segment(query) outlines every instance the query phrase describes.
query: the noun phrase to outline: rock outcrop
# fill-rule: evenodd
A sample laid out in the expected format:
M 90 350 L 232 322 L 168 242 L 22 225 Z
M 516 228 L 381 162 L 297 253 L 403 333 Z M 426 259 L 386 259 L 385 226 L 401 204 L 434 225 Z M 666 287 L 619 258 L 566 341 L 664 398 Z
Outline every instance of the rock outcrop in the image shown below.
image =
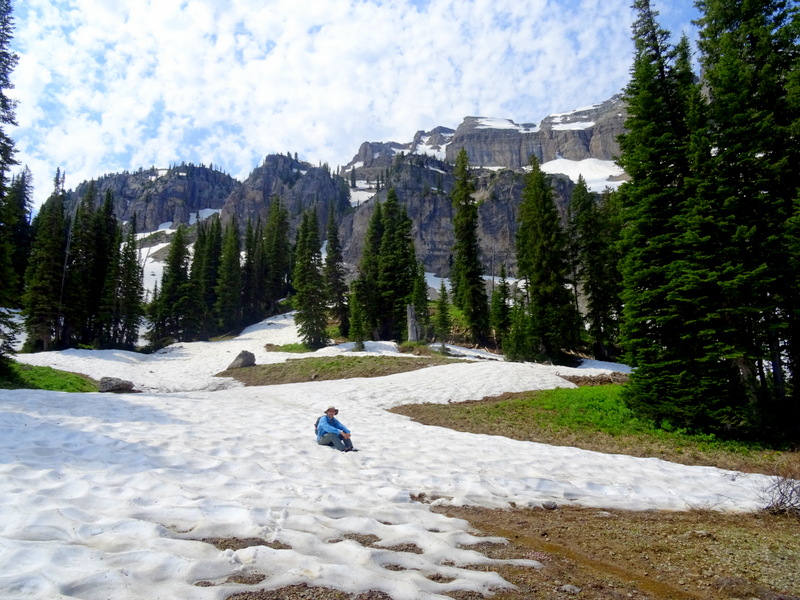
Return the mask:
M 189 224 L 195 220 L 201 211 L 221 209 L 229 196 L 239 184 L 235 179 L 226 174 L 209 167 L 186 164 L 165 169 L 142 169 L 133 173 L 127 172 L 102 176 L 94 182 L 98 204 L 102 203 L 106 192 L 112 192 L 114 200 L 114 214 L 120 221 L 128 222 L 136 215 L 137 231 L 155 231 L 164 223 Z M 68 213 L 86 194 L 91 182 L 84 182 L 68 193 L 66 205 Z
M 245 227 L 248 221 L 255 223 L 260 219 L 262 223 L 266 223 L 270 205 L 277 197 L 288 212 L 290 221 L 290 235 L 292 240 L 304 210 L 316 209 L 321 229 L 327 221 L 329 210 L 332 206 L 337 220 L 350 208 L 348 187 L 343 178 L 332 176 L 327 166 L 314 167 L 285 155 L 268 155 L 260 166 L 256 168 L 242 184 L 236 187 L 226 200 L 221 213 L 223 224 L 235 218 L 241 229 Z
M 619 96 L 600 104 L 566 113 L 551 115 L 542 120 L 539 125 L 527 124 L 519 125 L 510 120 L 467 117 L 458 128 L 447 146 L 446 155 L 447 162 L 454 162 L 456 156 L 462 147 L 466 149 L 471 165 L 517 168 L 528 165 L 532 154 L 541 163 L 561 158 L 578 161 L 588 158 L 611 160 L 620 152 L 617 138 L 623 131 L 625 115 L 623 99 Z

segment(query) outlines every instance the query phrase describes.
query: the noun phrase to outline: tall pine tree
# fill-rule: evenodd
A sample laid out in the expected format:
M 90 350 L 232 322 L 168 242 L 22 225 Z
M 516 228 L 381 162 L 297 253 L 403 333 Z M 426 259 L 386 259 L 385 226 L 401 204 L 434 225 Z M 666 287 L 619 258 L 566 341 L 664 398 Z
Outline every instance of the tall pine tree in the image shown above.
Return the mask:
M 547 177 L 541 170 L 536 158 L 531 156 L 531 171 L 526 176 L 518 217 L 517 246 L 517 257 L 519 276 L 526 281 L 526 293 L 533 334 L 532 356 L 557 362 L 568 361 L 566 351 L 576 350 L 579 340 L 579 320 L 572 296 L 567 286 L 570 280 L 570 271 L 568 242 L 555 204 Z
M 322 271 L 321 245 L 316 211 L 307 211 L 303 215 L 297 238 L 296 257 L 293 278 L 293 285 L 295 289 L 294 304 L 296 311 L 295 319 L 303 342 L 309 349 L 318 349 L 328 344 L 327 327 L 327 313 L 325 283 Z
M 451 196 L 454 211 L 453 224 L 455 241 L 453 266 L 451 275 L 453 303 L 464 312 L 471 341 L 477 344 L 486 344 L 489 330 L 489 310 L 482 265 L 480 261 L 480 250 L 477 232 L 478 224 L 478 204 L 472 196 L 475 189 L 469 170 L 468 152 L 462 147 L 456 159 L 454 176 L 455 180 Z
M 345 337 L 349 336 L 350 322 L 349 310 L 347 302 L 347 286 L 345 279 L 344 261 L 342 254 L 342 249 L 338 233 L 338 227 L 335 220 L 333 205 L 329 209 L 329 214 L 326 231 L 327 235 L 326 255 L 324 265 L 324 275 L 330 308 L 333 319 L 338 322 L 340 334 Z

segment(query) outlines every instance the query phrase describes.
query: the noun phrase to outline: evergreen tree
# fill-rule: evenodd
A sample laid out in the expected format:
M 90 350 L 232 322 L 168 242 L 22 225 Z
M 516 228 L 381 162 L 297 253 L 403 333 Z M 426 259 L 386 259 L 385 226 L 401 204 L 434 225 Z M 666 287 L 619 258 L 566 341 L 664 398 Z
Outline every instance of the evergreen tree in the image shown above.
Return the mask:
M 518 297 L 511 312 L 509 332 L 505 339 L 503 348 L 506 359 L 519 362 L 539 360 L 544 351 L 541 345 L 541 338 L 538 333 L 535 321 L 535 317 L 532 313 L 530 304 L 526 296 Z
M 215 309 L 218 298 L 217 293 L 223 242 L 222 227 L 219 215 L 215 214 L 203 226 L 204 236 L 199 249 L 195 246 L 195 254 L 199 253 L 198 262 L 199 276 L 196 284 L 201 295 L 201 300 L 200 304 L 202 317 L 200 328 L 200 335 L 204 339 L 219 332 Z
M 793 330 L 800 309 L 792 266 L 791 234 L 786 227 L 794 212 L 800 186 L 800 151 L 797 128 L 800 106 L 791 89 L 800 67 L 800 10 L 795 3 L 776 0 L 726 2 L 706 0 L 697 3 L 703 15 L 699 22 L 701 59 L 708 115 L 708 138 L 703 141 L 700 165 L 705 204 L 691 223 L 698 251 L 711 255 L 702 265 L 711 274 L 714 293 L 710 309 L 702 318 L 704 330 L 714 330 L 713 339 L 702 339 L 705 360 L 728 375 L 712 388 L 719 403 L 706 411 L 708 420 L 734 427 L 745 421 L 750 428 L 761 431 L 766 426 L 786 432 L 800 415 L 800 395 L 791 384 L 800 355 L 800 340 L 789 338 L 786 333 Z M 724 252 L 711 253 L 722 240 Z
M 349 337 L 350 319 L 347 301 L 347 288 L 341 244 L 339 240 L 338 229 L 334 216 L 333 205 L 329 209 L 329 216 L 327 226 L 327 250 L 324 265 L 324 276 L 327 288 L 328 299 L 333 319 L 339 323 L 339 331 L 342 336 Z
M 246 228 L 244 249 L 246 254 L 242 268 L 242 299 L 243 323 L 248 324 L 255 323 L 266 316 L 265 299 L 265 290 L 267 275 L 263 239 L 263 229 L 260 218 L 254 228 L 249 220 Z
M 293 283 L 295 290 L 294 305 L 297 312 L 295 318 L 302 341 L 309 349 L 318 349 L 330 343 L 327 334 L 327 310 L 324 291 L 325 283 L 322 271 L 319 230 L 316 211 L 304 213 L 298 233 Z
M 292 269 L 292 253 L 289 238 L 289 227 L 288 212 L 281 202 L 279 197 L 274 197 L 270 205 L 264 235 L 264 250 L 267 278 L 265 290 L 265 314 L 275 314 L 278 310 L 280 300 L 286 297 L 290 292 Z
M 29 169 L 25 167 L 22 172 L 13 177 L 4 200 L 0 200 L 0 240 L 6 240 L 10 245 L 10 250 L 6 255 L 10 260 L 16 282 L 16 288 L 12 283 L 11 275 L 0 278 L 6 283 L 11 298 L 3 305 L 9 307 L 19 307 L 23 290 L 24 278 L 32 243 L 31 216 L 33 201 L 32 196 L 33 192 L 32 177 Z
M 118 323 L 114 340 L 115 346 L 132 351 L 138 342 L 139 330 L 144 317 L 142 270 L 138 260 L 136 236 L 136 218 L 134 214 L 120 253 L 120 260 L 117 293 L 117 305 Z
M 532 320 L 534 353 L 540 350 L 542 357 L 559 363 L 566 360 L 565 351 L 577 349 L 579 320 L 572 296 L 567 287 L 570 273 L 568 242 L 552 197 L 551 187 L 536 158 L 531 156 L 531 171 L 526 174 L 518 218 L 517 247 L 517 260 L 520 277 L 526 281 L 528 312 Z
M 238 229 L 234 220 L 226 226 L 225 230 L 216 292 L 217 300 L 215 306 L 215 313 L 217 317 L 217 322 L 221 332 L 227 333 L 237 331 L 241 323 L 242 304 L 241 306 L 242 293 L 241 250 Z
M 466 151 L 463 147 L 457 156 L 454 175 L 455 180 L 451 198 L 454 210 L 453 224 L 455 237 L 453 266 L 451 274 L 451 283 L 453 295 L 453 303 L 464 312 L 472 341 L 478 344 L 485 344 L 488 335 L 489 325 L 489 311 L 482 266 L 479 259 L 480 250 L 477 233 L 478 221 L 478 205 L 472 197 L 475 188 L 469 172 L 469 163 Z
M 392 339 L 399 340 L 404 338 L 407 311 L 406 306 L 413 302 L 413 291 L 417 268 L 415 251 L 411 234 L 412 224 L 404 208 L 400 206 L 394 188 L 390 188 L 382 208 L 383 222 L 383 233 L 379 247 L 377 288 L 381 297 L 380 304 L 383 308 L 379 320 L 379 328 L 381 339 Z
M 422 334 L 422 339 L 428 339 L 430 335 L 430 316 L 428 294 L 428 286 L 424 266 L 422 262 L 418 261 L 416 276 L 414 280 L 412 295 L 412 303 L 414 307 L 417 319 L 417 322 L 420 327 Z
M 14 199 L 9 197 L 7 174 L 10 168 L 15 165 L 13 141 L 6 132 L 6 127 L 16 125 L 16 118 L 15 114 L 16 102 L 7 96 L 6 90 L 13 88 L 10 78 L 11 73 L 18 61 L 18 57 L 10 48 L 14 25 L 10 0 L 0 0 L 0 370 L 5 367 L 8 355 L 12 353 L 17 327 L 8 308 L 19 305 L 21 263 L 19 255 L 14 255 L 16 234 L 26 221 L 15 209 Z
M 11 51 L 11 41 L 13 37 L 14 22 L 10 0 L 0 0 L 0 191 L 4 197 L 8 186 L 8 172 L 13 165 L 17 164 L 14 158 L 15 150 L 13 141 L 7 133 L 6 127 L 17 125 L 15 112 L 18 103 L 7 95 L 7 91 L 14 87 L 11 81 L 11 74 L 18 61 L 18 55 Z
M 701 410 L 702 403 L 696 403 L 693 389 L 703 390 L 708 379 L 699 360 L 702 356 L 697 339 L 698 328 L 693 327 L 706 306 L 697 279 L 692 283 L 682 276 L 700 272 L 686 264 L 693 257 L 688 248 L 684 221 L 691 208 L 689 148 L 692 140 L 687 99 L 691 95 L 685 61 L 678 61 L 678 53 L 668 43 L 668 33 L 659 27 L 648 0 L 637 0 L 634 5 L 638 16 L 633 28 L 636 49 L 631 80 L 625 91 L 628 108 L 625 134 L 620 139 L 622 154 L 619 161 L 632 179 L 620 188 L 624 220 L 622 273 L 624 310 L 621 331 L 628 362 L 637 367 L 625 391 L 627 403 L 638 414 L 659 422 L 669 421 L 684 427 L 696 424 L 695 413 Z M 718 373 L 707 373 L 714 379 Z
M 360 351 L 364 351 L 364 343 L 367 337 L 367 332 L 365 327 L 364 316 L 362 309 L 362 304 L 359 298 L 360 290 L 364 283 L 362 280 L 355 280 L 352 285 L 349 297 L 350 315 L 350 325 L 349 338 L 355 342 L 355 350 Z
M 24 351 L 48 351 L 58 347 L 61 330 L 63 279 L 64 275 L 66 230 L 64 215 L 64 193 L 60 172 L 56 173 L 55 190 L 41 208 L 33 223 L 33 240 L 30 258 L 25 278 L 25 291 L 23 295 L 23 313 L 25 322 L 26 338 Z
M 451 331 L 452 323 L 450 315 L 450 306 L 448 294 L 444 279 L 442 279 L 440 284 L 439 293 L 439 297 L 436 304 L 435 328 L 436 334 L 440 341 L 442 352 L 446 351 L 446 343 Z
M 511 323 L 510 288 L 508 283 L 505 265 L 503 263 L 500 270 L 500 281 L 493 294 L 491 303 L 490 322 L 491 327 L 494 333 L 495 342 L 499 348 L 503 348 L 503 341 L 509 331 Z
M 617 266 L 619 258 L 617 250 L 620 232 L 617 203 L 610 192 L 603 193 L 599 203 L 588 188 L 582 175 L 571 196 L 569 207 L 571 240 L 573 251 L 575 287 L 582 292 L 585 298 L 586 310 L 585 319 L 592 353 L 597 359 L 606 360 L 615 358 L 618 345 L 618 323 L 621 307 L 619 296 L 621 289 L 620 275 Z
M 175 341 L 183 341 L 187 315 L 190 315 L 191 297 L 191 287 L 189 281 L 189 255 L 184 226 L 180 225 L 171 239 L 167 258 L 159 287 L 149 308 L 149 316 L 151 323 L 151 327 L 147 335 L 152 344 L 157 347 L 161 347 Z
M 381 202 L 376 204 L 368 225 L 361 259 L 359 263 L 359 275 L 357 281 L 360 282 L 357 296 L 364 329 L 370 339 L 380 339 L 379 324 L 386 311 L 383 302 L 383 298 L 379 291 L 378 286 L 380 271 L 380 251 L 384 230 L 384 222 Z

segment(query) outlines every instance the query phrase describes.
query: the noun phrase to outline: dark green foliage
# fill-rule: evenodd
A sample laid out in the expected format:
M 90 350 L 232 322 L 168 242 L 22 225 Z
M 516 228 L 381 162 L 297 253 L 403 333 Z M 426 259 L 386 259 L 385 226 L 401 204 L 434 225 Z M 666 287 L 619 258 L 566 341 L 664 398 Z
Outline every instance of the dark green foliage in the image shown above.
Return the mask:
M 522 296 L 517 299 L 511 312 L 509 332 L 505 339 L 503 348 L 505 357 L 509 360 L 518 362 L 546 360 L 544 349 L 536 329 L 536 325 L 526 296 Z
M 267 276 L 266 266 L 265 247 L 263 241 L 263 228 L 259 220 L 254 228 L 249 220 L 246 228 L 244 245 L 245 257 L 242 269 L 242 318 L 244 324 L 255 323 L 266 315 L 265 299 Z
M 379 323 L 384 313 L 383 299 L 378 289 L 380 251 L 384 228 L 382 204 L 376 203 L 375 208 L 369 222 L 362 255 L 359 265 L 359 269 L 357 297 L 364 330 L 368 338 L 380 339 Z
M 289 294 L 291 284 L 292 266 L 292 253 L 289 238 L 289 219 L 287 210 L 281 203 L 280 198 L 274 197 L 270 205 L 264 235 L 264 252 L 266 264 L 266 280 L 264 299 L 264 306 L 265 314 L 275 314 L 279 308 L 279 301 Z
M 20 292 L 21 274 L 24 264 L 25 255 L 20 256 L 15 249 L 19 234 L 25 230 L 27 224 L 26 213 L 29 199 L 24 193 L 15 198 L 13 193 L 14 185 L 9 190 L 8 179 L 8 172 L 13 165 L 17 164 L 14 158 L 15 149 L 13 141 L 6 132 L 6 127 L 16 125 L 15 109 L 16 101 L 8 97 L 6 91 L 13 87 L 10 78 L 11 73 L 18 61 L 18 56 L 9 49 L 14 27 L 11 0 L 0 0 L 0 370 L 7 369 L 7 356 L 12 353 L 17 331 L 17 327 L 8 309 L 20 305 Z
M 520 278 L 525 280 L 528 309 L 533 335 L 531 352 L 558 363 L 566 361 L 566 352 L 576 349 L 579 342 L 579 321 L 572 294 L 567 287 L 570 279 L 570 270 L 568 241 L 552 196 L 551 188 L 535 157 L 531 157 L 531 171 L 526 175 L 522 201 L 519 208 L 517 239 L 517 259 Z
M 234 220 L 225 227 L 216 288 L 216 301 L 214 307 L 217 323 L 220 333 L 233 333 L 237 331 L 241 323 L 242 309 L 242 286 L 241 250 L 238 229 Z
M 296 258 L 293 276 L 293 284 L 295 291 L 293 302 L 297 312 L 295 318 L 303 342 L 309 349 L 318 349 L 330 343 L 327 334 L 327 310 L 325 288 L 325 282 L 322 271 L 321 245 L 316 210 L 304 213 L 298 233 L 296 248 Z
M 452 322 L 450 315 L 450 306 L 448 294 L 444 279 L 442 279 L 440 284 L 439 293 L 439 297 L 436 304 L 435 329 L 437 338 L 440 340 L 442 351 L 444 351 L 446 344 L 451 332 Z
M 345 274 L 341 243 L 339 242 L 338 228 L 335 221 L 333 206 L 329 210 L 329 216 L 327 226 L 327 238 L 326 255 L 324 265 L 324 276 L 327 288 L 328 300 L 333 319 L 339 323 L 339 331 L 342 336 L 349 337 L 350 319 L 347 301 L 347 285 L 345 281 Z
M 506 276 L 506 270 L 505 265 L 501 265 L 499 281 L 493 292 L 491 303 L 490 322 L 496 344 L 499 348 L 503 348 L 503 341 L 509 332 L 511 321 L 511 308 L 510 304 L 511 296 L 510 288 Z
M 430 335 L 430 325 L 431 327 L 428 297 L 428 286 L 423 263 L 420 260 L 417 264 L 416 275 L 414 279 L 411 301 L 414 307 L 418 325 L 421 331 L 421 337 L 420 341 L 428 339 Z
M 451 273 L 451 280 L 453 303 L 464 312 L 472 341 L 477 344 L 485 344 L 488 338 L 489 326 L 489 310 L 482 266 L 479 259 L 480 251 L 477 233 L 478 219 L 478 206 L 472 195 L 476 189 L 469 172 L 469 163 L 466 151 L 463 147 L 457 156 L 454 174 L 455 180 L 451 196 L 454 212 L 453 223 L 455 240 L 453 265 Z
M 0 277 L 9 296 L 2 305 L 6 307 L 19 307 L 24 285 L 24 277 L 31 248 L 32 238 L 31 220 L 33 185 L 30 171 L 26 166 L 22 172 L 12 178 L 10 185 L 4 198 L 0 198 L 0 243 L 6 243 L 11 247 L 0 255 L 0 261 L 10 260 L 10 265 L 13 272 L 4 277 Z
M 149 307 L 148 314 L 152 326 L 147 335 L 152 345 L 159 348 L 175 341 L 183 341 L 190 309 L 193 305 L 189 275 L 189 256 L 184 227 L 179 226 L 170 243 L 169 250 L 160 285 Z
M 386 202 L 376 205 L 368 226 L 362 257 L 359 264 L 358 289 L 356 296 L 360 305 L 364 328 L 374 339 L 403 340 L 406 333 L 406 306 L 414 302 L 414 286 L 417 275 L 417 261 L 411 233 L 412 224 L 404 208 L 399 203 L 394 188 L 388 191 Z
M 619 295 L 621 291 L 621 275 L 618 268 L 621 227 L 617 196 L 607 191 L 598 199 L 589 191 L 584 179 L 579 176 L 579 181 L 572 194 L 569 207 L 571 240 L 573 249 L 574 271 L 576 288 L 584 294 L 586 308 L 585 319 L 591 352 L 594 357 L 601 360 L 615 359 L 618 354 L 618 343 L 619 321 L 622 307 Z
M 404 208 L 400 206 L 394 189 L 390 188 L 383 206 L 383 234 L 380 245 L 378 264 L 378 285 L 383 313 L 379 318 L 380 339 L 404 339 L 406 320 L 406 306 L 413 302 L 413 292 L 417 269 L 417 264 L 411 231 L 412 224 Z
M 56 189 L 41 208 L 33 223 L 33 231 L 34 235 L 30 258 L 25 278 L 25 291 L 23 295 L 23 312 L 25 320 L 26 338 L 24 351 L 48 351 L 59 347 L 62 316 L 62 296 L 65 260 L 66 230 L 64 215 L 64 193 L 60 173 L 56 174 Z
M 704 82 L 702 92 L 694 82 L 687 40 L 672 48 L 646 0 L 635 2 L 638 18 L 634 28 L 636 53 L 631 82 L 626 91 L 629 113 L 620 162 L 633 179 L 620 190 L 624 209 L 624 303 L 623 340 L 631 363 L 637 367 L 625 392 L 628 403 L 639 414 L 660 422 L 732 435 L 787 433 L 797 422 L 797 404 L 792 385 L 798 355 L 795 337 L 797 275 L 792 246 L 792 222 L 798 195 L 797 103 L 791 96 L 799 59 L 797 7 L 780 1 L 726 2 L 715 0 L 697 2 L 702 12 L 700 43 Z
M 349 339 L 355 342 L 355 348 L 358 352 L 364 350 L 364 343 L 367 338 L 367 331 L 365 325 L 362 303 L 359 298 L 360 290 L 365 284 L 363 280 L 357 280 L 352 283 L 351 290 L 349 297 L 350 315 L 350 324 Z

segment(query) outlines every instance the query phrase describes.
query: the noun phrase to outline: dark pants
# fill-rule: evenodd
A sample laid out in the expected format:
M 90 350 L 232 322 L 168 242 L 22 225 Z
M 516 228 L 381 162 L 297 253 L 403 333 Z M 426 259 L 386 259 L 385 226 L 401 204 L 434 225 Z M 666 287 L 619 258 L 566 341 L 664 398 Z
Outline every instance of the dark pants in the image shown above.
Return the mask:
M 344 439 L 340 434 L 326 433 L 317 440 L 317 443 L 321 445 L 332 446 L 338 450 L 342 451 L 351 450 L 353 449 L 353 445 L 350 439 Z

